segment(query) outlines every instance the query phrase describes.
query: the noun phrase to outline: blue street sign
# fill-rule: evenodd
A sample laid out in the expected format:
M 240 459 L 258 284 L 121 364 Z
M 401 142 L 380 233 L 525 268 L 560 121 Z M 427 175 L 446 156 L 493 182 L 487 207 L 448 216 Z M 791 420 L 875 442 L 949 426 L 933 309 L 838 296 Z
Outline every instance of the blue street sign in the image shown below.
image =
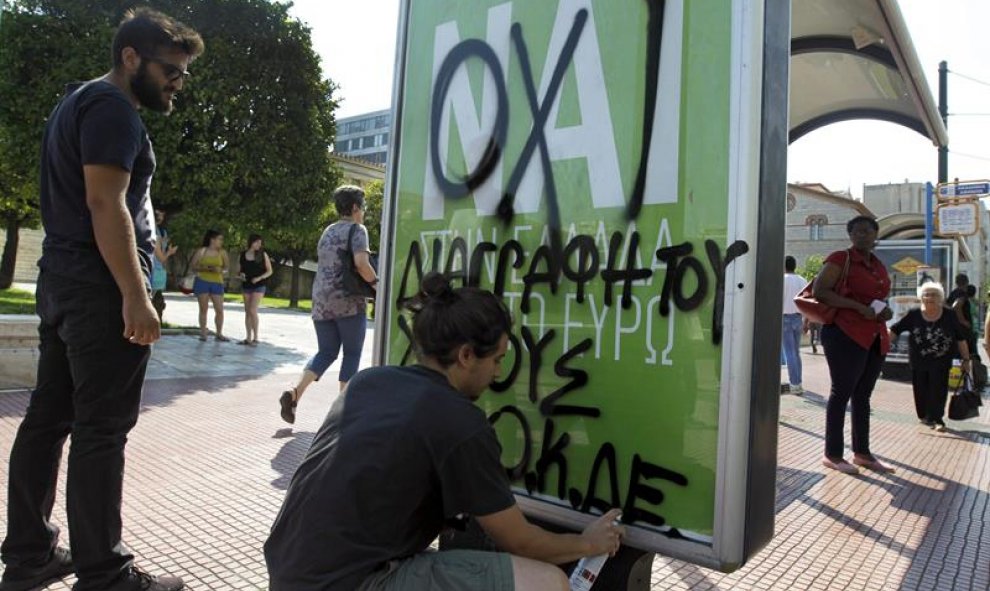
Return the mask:
M 954 184 L 946 184 L 938 186 L 938 191 L 939 197 L 943 198 L 967 196 L 972 196 L 990 194 L 990 182 L 985 181 L 983 182 L 977 182 Z

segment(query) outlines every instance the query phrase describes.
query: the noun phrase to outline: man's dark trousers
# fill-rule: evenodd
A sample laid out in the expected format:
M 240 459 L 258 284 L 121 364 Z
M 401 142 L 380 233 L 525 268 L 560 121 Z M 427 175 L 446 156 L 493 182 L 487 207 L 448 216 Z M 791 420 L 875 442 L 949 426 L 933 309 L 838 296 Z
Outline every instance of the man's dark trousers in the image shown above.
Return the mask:
M 0 550 L 8 568 L 30 568 L 47 559 L 58 540 L 58 528 L 50 523 L 63 444 L 72 435 L 68 464 L 67 507 L 71 549 L 78 579 L 76 591 L 105 588 L 132 564 L 133 557 L 121 541 L 121 502 L 126 436 L 137 421 L 150 347 L 134 345 L 123 338 L 122 299 L 116 284 L 96 285 L 42 272 L 37 287 L 37 311 L 40 318 L 40 354 L 37 385 L 11 451 L 8 497 L 8 535 Z

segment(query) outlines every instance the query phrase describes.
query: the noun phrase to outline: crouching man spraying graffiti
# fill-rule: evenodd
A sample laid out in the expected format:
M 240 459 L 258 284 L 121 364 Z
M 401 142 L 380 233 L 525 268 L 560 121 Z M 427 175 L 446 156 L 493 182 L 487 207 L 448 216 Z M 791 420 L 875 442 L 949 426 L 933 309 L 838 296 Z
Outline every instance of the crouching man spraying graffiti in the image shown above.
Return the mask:
M 446 277 L 432 272 L 423 279 L 421 290 L 406 306 L 414 313 L 413 334 L 419 365 L 378 367 L 359 372 L 336 400 L 295 475 L 264 550 L 273 591 L 346 590 L 472 590 L 511 591 L 568 589 L 567 577 L 556 565 L 618 550 L 624 530 L 613 523 L 619 511 L 610 511 L 578 534 L 554 534 L 529 523 L 516 504 L 500 459 L 500 446 L 484 412 L 473 403 L 499 375 L 500 364 L 507 351 L 511 317 L 507 308 L 493 293 L 475 288 L 453 289 Z M 429 551 L 429 546 L 448 522 L 465 514 L 473 517 L 504 553 L 461 550 Z

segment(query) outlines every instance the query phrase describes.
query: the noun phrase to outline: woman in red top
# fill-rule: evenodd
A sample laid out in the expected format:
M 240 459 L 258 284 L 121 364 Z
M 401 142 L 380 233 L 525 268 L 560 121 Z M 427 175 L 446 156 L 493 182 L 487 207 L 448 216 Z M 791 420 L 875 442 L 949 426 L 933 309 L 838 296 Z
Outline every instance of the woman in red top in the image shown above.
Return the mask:
M 890 280 L 884 265 L 873 253 L 879 227 L 875 219 L 867 216 L 857 216 L 846 224 L 852 246 L 849 250 L 832 252 L 814 283 L 814 296 L 821 302 L 838 309 L 834 322 L 821 327 L 821 339 L 828 364 L 832 384 L 827 409 L 824 465 L 847 474 L 857 474 L 859 466 L 882 472 L 894 472 L 871 455 L 869 441 L 870 398 L 891 342 L 885 322 L 893 316 L 885 301 L 890 291 Z M 852 465 L 843 458 L 843 436 L 845 409 L 852 400 L 852 447 L 854 455 Z M 840 282 L 848 257 L 848 270 L 844 289 Z

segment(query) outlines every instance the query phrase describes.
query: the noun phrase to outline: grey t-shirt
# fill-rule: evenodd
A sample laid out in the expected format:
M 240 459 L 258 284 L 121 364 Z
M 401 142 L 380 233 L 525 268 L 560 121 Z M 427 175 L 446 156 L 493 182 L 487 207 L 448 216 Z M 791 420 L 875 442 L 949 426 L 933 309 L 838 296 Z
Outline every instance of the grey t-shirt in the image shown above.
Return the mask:
M 337 398 L 291 483 L 264 549 L 272 591 L 354 591 L 370 574 L 390 561 L 423 552 L 448 521 L 460 515 L 483 516 L 505 510 L 515 504 L 506 473 L 500 462 L 501 448 L 483 410 L 452 388 L 444 375 L 422 366 L 403 367 L 387 366 L 364 370 L 351 379 L 345 392 Z
M 349 231 L 356 222 L 340 221 L 326 227 L 318 243 L 318 267 L 312 290 L 312 316 L 314 320 L 329 320 L 367 313 L 367 300 L 362 296 L 353 296 L 344 291 L 342 283 L 343 262 L 339 255 L 339 250 L 348 250 L 347 242 Z M 357 226 L 350 249 L 354 252 L 370 252 L 367 229 L 362 225 Z

